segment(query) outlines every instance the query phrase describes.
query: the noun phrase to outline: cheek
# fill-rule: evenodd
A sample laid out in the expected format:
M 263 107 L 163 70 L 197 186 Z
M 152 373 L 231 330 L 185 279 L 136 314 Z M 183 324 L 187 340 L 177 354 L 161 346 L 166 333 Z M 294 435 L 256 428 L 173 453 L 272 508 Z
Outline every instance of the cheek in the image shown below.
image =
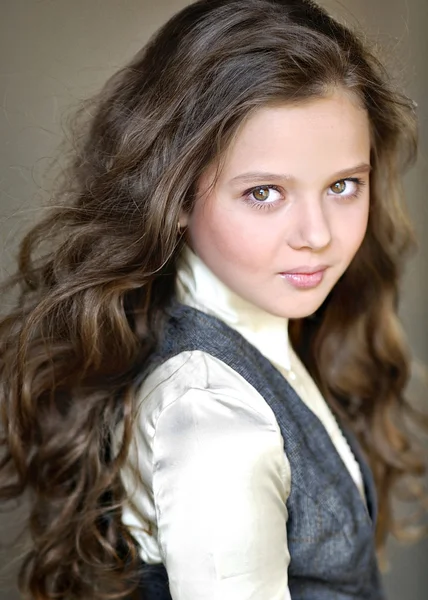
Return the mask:
M 338 225 L 338 230 L 340 233 L 342 247 L 346 254 L 349 261 L 351 260 L 358 250 L 364 239 L 367 229 L 369 213 L 369 203 L 368 200 L 357 205 L 355 210 L 351 211 L 346 215 L 346 219 Z
M 208 202 L 203 206 L 196 205 L 189 223 L 189 232 L 191 241 L 195 251 L 208 262 L 215 260 L 226 262 L 232 267 L 238 265 L 247 270 L 255 271 L 269 252 L 269 248 L 272 243 L 272 237 L 261 224 L 261 219 L 245 210 L 233 210 L 217 204 Z

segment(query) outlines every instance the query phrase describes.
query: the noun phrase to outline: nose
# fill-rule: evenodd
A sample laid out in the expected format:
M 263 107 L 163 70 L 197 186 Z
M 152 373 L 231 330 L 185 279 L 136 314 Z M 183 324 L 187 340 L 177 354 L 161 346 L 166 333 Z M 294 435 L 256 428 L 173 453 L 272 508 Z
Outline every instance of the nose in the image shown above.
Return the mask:
M 318 253 L 330 244 L 332 237 L 330 224 L 321 198 L 312 197 L 300 198 L 294 207 L 295 213 L 292 226 L 289 232 L 289 245 L 294 249 L 299 249 L 308 248 Z

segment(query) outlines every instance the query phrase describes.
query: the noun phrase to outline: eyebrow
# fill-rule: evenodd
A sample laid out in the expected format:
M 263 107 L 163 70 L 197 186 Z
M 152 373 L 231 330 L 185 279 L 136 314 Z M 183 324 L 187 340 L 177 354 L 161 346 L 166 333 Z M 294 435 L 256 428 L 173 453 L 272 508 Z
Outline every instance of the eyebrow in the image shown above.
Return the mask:
M 270 181 L 282 181 L 287 180 L 292 181 L 296 179 L 288 174 L 280 174 L 265 172 L 255 171 L 241 174 L 231 179 L 230 182 L 252 182 L 269 180 Z M 353 167 L 347 168 L 332 174 L 331 180 L 338 180 L 343 179 L 357 173 L 367 173 L 371 171 L 371 165 L 366 163 L 361 163 Z

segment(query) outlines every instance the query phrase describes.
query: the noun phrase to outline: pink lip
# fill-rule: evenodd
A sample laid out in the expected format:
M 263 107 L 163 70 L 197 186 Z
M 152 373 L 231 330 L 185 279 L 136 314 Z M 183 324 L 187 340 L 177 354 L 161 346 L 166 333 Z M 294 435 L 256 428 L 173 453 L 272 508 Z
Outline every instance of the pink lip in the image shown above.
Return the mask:
M 292 273 L 308 274 L 319 273 L 317 272 L 323 271 L 329 266 L 327 265 L 319 265 L 314 267 L 304 266 L 297 268 L 288 270 L 285 272 L 280 273 L 283 274 L 294 274 Z
M 307 267 L 298 268 L 280 274 L 281 277 L 294 287 L 299 288 L 308 289 L 316 287 L 322 282 L 326 268 L 328 268 L 324 265 L 313 268 Z

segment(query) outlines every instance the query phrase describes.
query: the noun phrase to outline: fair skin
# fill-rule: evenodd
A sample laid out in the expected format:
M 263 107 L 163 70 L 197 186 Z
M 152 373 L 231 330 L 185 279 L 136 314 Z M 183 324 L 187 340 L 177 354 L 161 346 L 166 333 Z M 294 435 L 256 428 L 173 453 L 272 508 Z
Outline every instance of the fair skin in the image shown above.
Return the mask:
M 210 165 L 199 181 L 197 199 L 191 214 L 182 214 L 180 221 L 187 229 L 187 242 L 219 279 L 242 298 L 272 314 L 288 318 L 304 318 L 317 310 L 351 262 L 362 242 L 366 231 L 369 211 L 370 133 L 367 113 L 351 94 L 337 90 L 327 97 L 314 99 L 297 105 L 283 105 L 258 109 L 244 122 L 227 151 L 216 179 L 217 165 Z

